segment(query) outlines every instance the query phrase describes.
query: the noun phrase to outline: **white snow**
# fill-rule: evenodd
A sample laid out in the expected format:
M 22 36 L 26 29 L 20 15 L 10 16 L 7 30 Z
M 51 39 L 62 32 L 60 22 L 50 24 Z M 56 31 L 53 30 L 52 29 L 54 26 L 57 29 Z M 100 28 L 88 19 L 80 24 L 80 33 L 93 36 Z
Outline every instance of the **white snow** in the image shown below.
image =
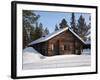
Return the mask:
M 91 41 L 86 41 L 85 44 L 91 44 Z
M 23 64 L 30 63 L 32 63 L 36 61 L 40 61 L 42 58 L 46 58 L 38 52 L 33 48 L 32 47 L 28 47 L 24 49 L 23 52 Z
M 68 30 L 69 29 L 69 31 L 73 34 L 80 40 L 85 44 L 84 40 L 81 38 L 74 32 L 70 29 L 67 27 L 62 29 L 61 29 L 52 33 L 47 35 L 44 37 L 42 37 L 28 44 L 29 45 L 37 44 L 38 43 L 43 42 L 48 40 L 61 33 Z
M 44 37 L 42 37 L 28 44 L 30 45 L 42 42 L 46 41 L 59 34 L 68 29 L 68 27 L 61 29 L 52 33 L 47 35 Z
M 91 64 L 91 55 L 58 55 L 49 57 L 45 57 L 39 53 L 34 49 L 30 47 L 23 50 L 23 69 L 39 69 L 52 68 L 56 68 L 71 67 L 77 67 L 86 66 L 90 66 Z
M 83 55 L 91 55 L 91 49 L 83 49 L 82 54 Z

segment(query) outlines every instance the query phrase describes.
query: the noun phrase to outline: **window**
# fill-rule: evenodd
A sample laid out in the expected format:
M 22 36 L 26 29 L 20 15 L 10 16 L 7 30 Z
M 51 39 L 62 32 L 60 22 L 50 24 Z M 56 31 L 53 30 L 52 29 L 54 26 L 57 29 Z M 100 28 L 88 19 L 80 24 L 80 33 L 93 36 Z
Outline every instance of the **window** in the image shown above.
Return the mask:
M 64 50 L 66 50 L 66 45 L 64 45 Z
M 62 50 L 66 50 L 66 45 L 63 45 L 62 48 Z
M 51 44 L 51 50 L 54 50 L 54 44 Z
M 64 45 L 62 45 L 62 50 L 64 50 Z

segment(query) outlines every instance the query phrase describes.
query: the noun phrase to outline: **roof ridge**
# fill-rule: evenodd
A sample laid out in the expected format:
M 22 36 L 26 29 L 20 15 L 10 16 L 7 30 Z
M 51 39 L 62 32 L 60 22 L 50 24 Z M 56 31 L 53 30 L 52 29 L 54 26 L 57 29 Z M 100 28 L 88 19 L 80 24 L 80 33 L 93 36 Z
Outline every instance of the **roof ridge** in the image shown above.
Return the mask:
M 33 41 L 27 45 L 29 45 L 36 44 L 42 42 L 44 42 L 50 39 L 63 32 L 64 31 L 69 29 L 69 31 L 73 34 L 80 40 L 85 44 L 84 40 L 77 35 L 74 31 L 67 27 L 66 27 L 62 29 L 61 29 L 49 34 L 44 37 L 40 37 L 40 38 L 34 41 Z
M 46 41 L 50 39 L 59 34 L 68 29 L 68 27 L 64 27 L 66 28 L 61 29 L 49 34 L 44 37 L 40 37 L 40 38 L 34 41 L 33 41 L 27 45 L 30 45 L 42 42 Z M 54 34 L 55 34 L 55 35 L 54 36 Z M 46 39 L 45 40 L 45 38 L 46 38 Z

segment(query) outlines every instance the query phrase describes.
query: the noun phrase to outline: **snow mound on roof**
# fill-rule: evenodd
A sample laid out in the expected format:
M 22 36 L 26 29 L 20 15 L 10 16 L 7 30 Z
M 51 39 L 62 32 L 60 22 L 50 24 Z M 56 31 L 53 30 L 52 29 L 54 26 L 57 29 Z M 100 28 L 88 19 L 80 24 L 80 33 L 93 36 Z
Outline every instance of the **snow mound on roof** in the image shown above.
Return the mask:
M 39 60 L 46 58 L 38 52 L 33 48 L 32 47 L 28 47 L 24 49 L 23 52 L 23 64 L 26 63 L 32 63 L 36 61 L 41 61 Z

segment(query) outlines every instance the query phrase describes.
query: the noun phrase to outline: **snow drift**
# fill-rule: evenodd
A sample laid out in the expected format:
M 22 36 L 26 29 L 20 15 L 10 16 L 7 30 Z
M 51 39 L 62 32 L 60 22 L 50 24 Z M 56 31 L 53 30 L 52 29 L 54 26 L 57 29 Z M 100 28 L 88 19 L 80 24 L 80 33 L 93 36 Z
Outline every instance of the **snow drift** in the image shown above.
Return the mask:
M 90 66 L 91 64 L 91 56 L 89 55 L 61 55 L 59 56 L 47 57 L 43 59 L 42 59 L 39 61 L 38 61 L 31 63 L 23 64 L 23 69 L 26 69 L 24 70 L 29 69 L 40 69 L 53 68 L 57 68 L 72 67 L 77 67 Z
M 89 49 L 83 49 L 82 54 L 83 55 L 91 55 L 91 50 Z
M 81 67 L 86 66 L 91 66 L 91 55 L 84 55 L 86 54 L 78 55 L 59 55 L 47 57 L 42 55 L 33 48 L 32 47 L 28 47 L 24 49 L 23 52 L 23 69 L 26 69 L 24 70 L 29 69 L 41 69 L 52 68 L 56 68 L 71 67 L 80 67 L 83 66 Z
M 28 47 L 24 49 L 23 52 L 23 64 L 28 63 L 33 63 L 37 61 L 40 61 L 40 59 L 46 58 L 38 52 L 33 48 L 32 47 Z

